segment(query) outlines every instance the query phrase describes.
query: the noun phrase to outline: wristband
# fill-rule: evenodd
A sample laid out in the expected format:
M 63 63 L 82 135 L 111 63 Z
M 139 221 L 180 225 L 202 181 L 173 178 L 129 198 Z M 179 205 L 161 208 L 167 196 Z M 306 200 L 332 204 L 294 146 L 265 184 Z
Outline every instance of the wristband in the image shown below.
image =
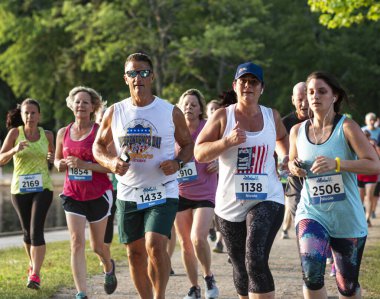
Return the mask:
M 341 165 L 341 161 L 339 157 L 336 157 L 335 159 L 336 163 L 336 167 L 335 172 L 338 172 L 336 173 L 340 172 Z

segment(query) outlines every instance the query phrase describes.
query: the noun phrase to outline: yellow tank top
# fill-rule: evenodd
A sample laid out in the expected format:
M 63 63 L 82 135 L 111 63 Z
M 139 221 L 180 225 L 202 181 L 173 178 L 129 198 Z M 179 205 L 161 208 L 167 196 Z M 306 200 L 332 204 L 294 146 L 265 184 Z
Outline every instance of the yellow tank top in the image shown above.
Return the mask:
M 42 185 L 42 189 L 46 189 L 53 190 L 52 181 L 49 174 L 47 156 L 49 143 L 43 128 L 39 127 L 40 139 L 34 142 L 29 142 L 29 146 L 14 155 L 13 158 L 14 168 L 11 186 L 11 193 L 14 194 L 32 192 L 39 192 Z M 19 135 L 15 143 L 16 144 L 26 139 L 24 132 L 23 126 L 18 127 Z M 21 186 L 19 185 L 21 180 Z

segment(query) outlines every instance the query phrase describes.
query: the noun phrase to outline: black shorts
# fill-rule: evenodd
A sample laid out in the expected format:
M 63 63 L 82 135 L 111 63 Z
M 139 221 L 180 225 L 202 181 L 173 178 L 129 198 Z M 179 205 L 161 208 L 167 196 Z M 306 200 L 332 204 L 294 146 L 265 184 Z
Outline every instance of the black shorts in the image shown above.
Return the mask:
M 376 186 L 377 188 L 379 183 L 375 182 L 367 182 L 359 180 L 357 182 L 358 187 L 361 188 L 365 188 L 365 185 L 368 184 L 377 184 L 377 186 Z M 377 193 L 375 192 L 374 192 L 375 194 Z
M 189 209 L 193 209 L 202 208 L 206 207 L 215 208 L 215 204 L 208 200 L 192 200 L 179 196 L 178 212 L 180 212 Z
M 60 194 L 60 196 L 65 213 L 73 214 L 84 217 L 91 223 L 100 221 L 107 217 L 111 214 L 111 208 L 113 203 L 112 190 L 107 190 L 100 198 L 92 200 L 86 201 L 79 201 L 72 198 L 64 195 L 65 194 Z

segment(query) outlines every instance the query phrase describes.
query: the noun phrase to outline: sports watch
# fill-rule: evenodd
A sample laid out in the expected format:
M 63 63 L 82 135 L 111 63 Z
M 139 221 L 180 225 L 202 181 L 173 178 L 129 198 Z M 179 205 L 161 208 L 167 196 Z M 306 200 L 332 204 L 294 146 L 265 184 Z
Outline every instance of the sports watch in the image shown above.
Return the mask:
M 179 165 L 179 169 L 182 169 L 184 167 L 184 163 L 181 159 L 177 158 L 173 159 L 176 161 L 177 161 L 178 165 Z

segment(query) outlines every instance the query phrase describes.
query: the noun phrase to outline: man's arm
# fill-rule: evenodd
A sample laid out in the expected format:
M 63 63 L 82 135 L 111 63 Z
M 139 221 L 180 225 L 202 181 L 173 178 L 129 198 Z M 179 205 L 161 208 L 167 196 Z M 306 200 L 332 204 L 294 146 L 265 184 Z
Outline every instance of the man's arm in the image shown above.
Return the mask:
M 108 109 L 107 109 L 104 115 L 95 139 L 92 149 L 94 157 L 99 164 L 109 169 L 113 172 L 121 176 L 127 172 L 129 168 L 129 164 L 123 161 L 116 155 L 114 151 L 109 151 L 110 144 L 114 142 L 113 139 L 113 135 L 111 126 L 114 109 L 114 106 L 112 106 Z
M 194 143 L 186 123 L 184 116 L 182 112 L 178 107 L 174 107 L 173 112 L 173 121 L 175 126 L 175 130 L 174 135 L 176 141 L 180 148 L 177 155 L 176 159 L 182 160 L 185 164 L 193 158 Z M 174 173 L 179 170 L 179 163 L 175 160 L 169 160 L 161 162 L 160 166 L 165 175 L 170 175 Z

